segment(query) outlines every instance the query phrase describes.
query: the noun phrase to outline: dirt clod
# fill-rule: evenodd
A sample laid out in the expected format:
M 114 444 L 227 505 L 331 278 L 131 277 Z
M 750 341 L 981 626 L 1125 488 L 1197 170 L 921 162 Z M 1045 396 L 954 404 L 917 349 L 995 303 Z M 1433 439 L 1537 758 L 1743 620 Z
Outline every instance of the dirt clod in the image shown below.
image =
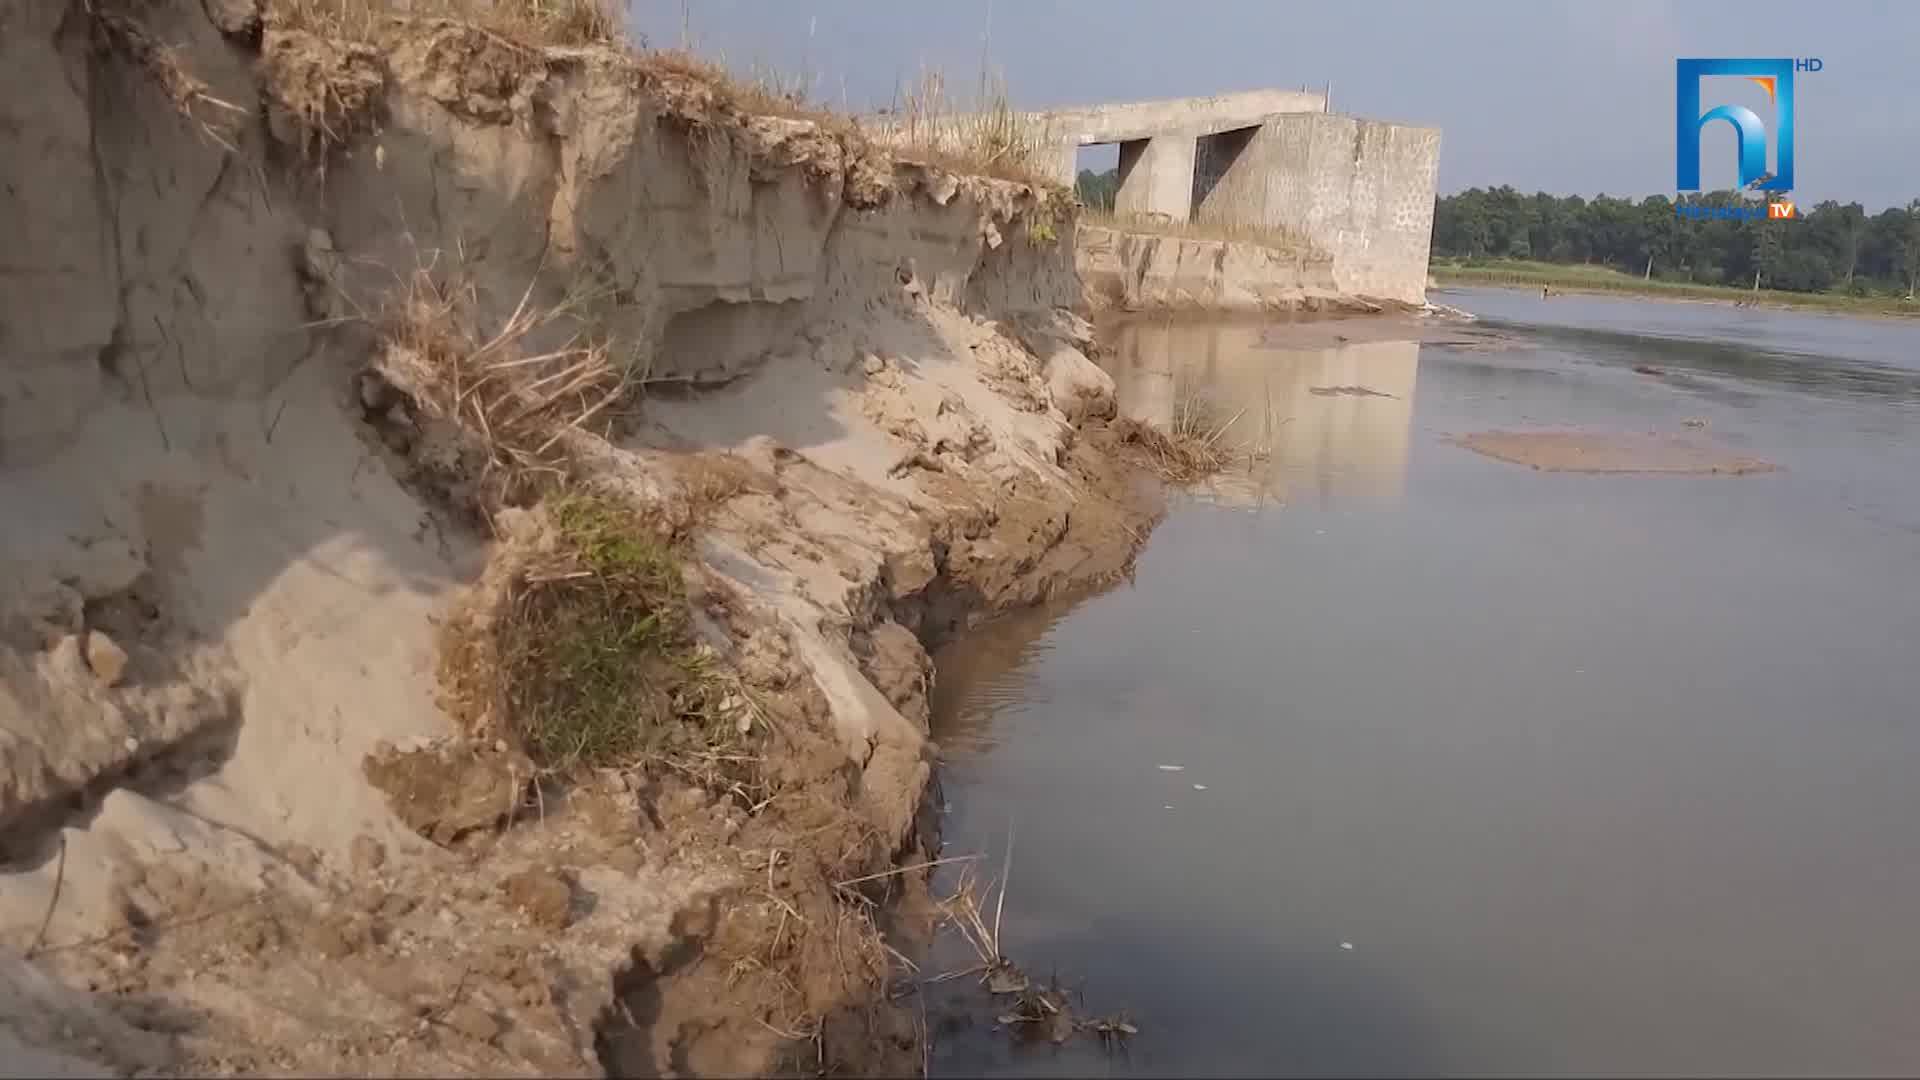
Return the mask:
M 523 756 L 457 742 L 442 743 L 416 753 L 404 753 L 387 746 L 367 758 L 363 767 L 369 782 L 387 794 L 394 810 L 407 825 L 444 847 L 473 831 L 494 827 L 515 811 L 535 771 L 531 762 Z
M 89 668 L 103 685 L 110 687 L 119 685 L 123 678 L 129 659 L 127 653 L 106 634 L 98 630 L 93 630 L 88 633 L 86 641 L 86 657 Z
M 537 870 L 526 870 L 511 876 L 503 884 L 503 889 L 509 901 L 537 925 L 563 930 L 572 920 L 572 889 L 564 878 L 552 872 Z

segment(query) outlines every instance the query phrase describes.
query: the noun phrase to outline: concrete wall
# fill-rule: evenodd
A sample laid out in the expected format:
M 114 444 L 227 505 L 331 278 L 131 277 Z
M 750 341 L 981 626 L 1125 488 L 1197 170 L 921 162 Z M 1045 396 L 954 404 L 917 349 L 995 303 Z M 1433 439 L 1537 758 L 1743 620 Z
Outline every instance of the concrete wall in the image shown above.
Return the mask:
M 1081 145 L 1124 142 L 1180 130 L 1202 135 L 1259 125 L 1265 117 L 1278 113 L 1325 112 L 1326 99 L 1322 93 L 1279 90 L 1259 90 L 1221 95 L 1054 109 L 1035 114 L 1053 134 Z
M 1128 311 L 1193 310 L 1240 312 L 1274 312 L 1338 306 L 1339 292 L 1334 282 L 1332 261 L 1327 256 L 1305 250 L 1285 251 L 1265 245 L 1142 233 L 1100 226 L 1080 225 L 1075 250 L 1076 269 L 1086 290 L 1113 306 Z
M 1163 216 L 1169 222 L 1186 222 L 1189 218 L 1195 171 L 1196 138 L 1188 133 L 1175 133 L 1121 143 L 1118 165 L 1118 181 L 1114 209 L 1117 214 Z
M 1259 125 L 1200 137 L 1197 141 L 1194 172 L 1190 201 L 1193 217 L 1199 220 L 1200 210 L 1212 197 L 1214 191 L 1261 130 Z
M 1068 187 L 1075 181 L 1077 152 L 1082 146 L 1111 143 L 1122 144 L 1182 133 L 1187 139 L 1256 126 L 1273 113 L 1324 112 L 1327 103 L 1323 93 L 1267 89 L 1208 96 L 1060 108 L 1031 112 L 1028 117 L 1040 140 L 1054 147 L 1049 155 L 1052 177 Z M 863 117 L 861 125 L 883 139 L 900 128 L 900 119 L 892 114 Z
M 1275 113 L 1324 112 L 1327 103 L 1323 93 L 1280 90 L 1258 90 L 1221 95 L 1053 109 L 1031 115 L 1044 140 L 1057 146 L 1054 174 L 1057 181 L 1071 186 L 1077 175 L 1077 151 L 1083 146 L 1110 143 L 1120 144 L 1176 135 L 1191 140 L 1219 133 L 1256 126 Z
M 1423 299 L 1427 279 L 1440 131 L 1326 114 L 1292 114 L 1271 117 L 1223 172 L 1196 211 L 1201 222 L 1253 222 L 1295 233 L 1333 257 L 1336 282 L 1345 293 L 1415 303 Z
M 1425 296 L 1440 131 L 1328 114 L 1322 93 L 1264 89 L 1234 94 L 1048 110 L 1029 115 L 1050 150 L 1045 156 L 1055 180 L 1068 187 L 1075 181 L 1078 149 L 1086 144 L 1119 143 L 1121 150 L 1116 212 L 1167 220 L 1263 226 L 1292 234 L 1332 258 L 1337 286 L 1346 294 L 1419 303 Z M 881 117 L 876 130 L 884 135 L 892 121 Z

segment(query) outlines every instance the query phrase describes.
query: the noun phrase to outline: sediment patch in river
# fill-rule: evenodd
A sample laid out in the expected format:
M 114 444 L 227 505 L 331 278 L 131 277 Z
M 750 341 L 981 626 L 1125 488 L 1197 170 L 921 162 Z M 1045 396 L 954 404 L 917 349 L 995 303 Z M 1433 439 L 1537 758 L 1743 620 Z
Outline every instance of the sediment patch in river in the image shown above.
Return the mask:
M 1698 474 L 1740 475 L 1775 471 L 1775 464 L 1693 439 L 1660 433 L 1549 431 L 1529 432 L 1485 431 L 1455 438 L 1457 444 L 1489 457 L 1542 470 L 1585 473 Z

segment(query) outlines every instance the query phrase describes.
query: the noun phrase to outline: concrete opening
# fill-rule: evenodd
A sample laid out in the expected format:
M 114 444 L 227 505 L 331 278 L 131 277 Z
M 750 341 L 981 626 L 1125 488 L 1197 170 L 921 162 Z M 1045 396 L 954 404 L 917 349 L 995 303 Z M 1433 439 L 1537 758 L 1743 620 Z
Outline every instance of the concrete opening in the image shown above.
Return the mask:
M 1124 141 L 1117 144 L 1117 189 L 1125 188 L 1130 182 L 1139 183 L 1134 178 L 1134 174 L 1140 169 L 1141 163 L 1150 140 L 1146 139 Z M 1118 189 L 1116 195 L 1116 210 L 1119 204 Z
M 1090 209 L 1104 213 L 1112 213 L 1118 185 L 1118 143 L 1080 145 L 1075 152 L 1074 170 L 1076 190 L 1085 205 Z
M 1206 213 L 1208 200 L 1225 174 L 1241 157 L 1261 129 L 1257 125 L 1199 137 L 1196 143 L 1195 161 L 1191 197 L 1191 215 L 1194 220 L 1215 216 Z

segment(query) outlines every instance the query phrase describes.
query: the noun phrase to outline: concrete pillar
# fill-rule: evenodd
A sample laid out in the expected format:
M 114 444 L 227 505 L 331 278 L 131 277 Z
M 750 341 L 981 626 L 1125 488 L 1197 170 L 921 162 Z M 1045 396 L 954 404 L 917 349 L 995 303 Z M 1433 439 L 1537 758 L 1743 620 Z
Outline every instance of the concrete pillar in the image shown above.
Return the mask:
M 1047 156 L 1054 179 L 1060 182 L 1061 187 L 1072 187 L 1075 181 L 1080 180 L 1080 140 L 1076 139 L 1052 139 L 1053 147 Z
M 1116 215 L 1165 215 L 1170 221 L 1185 222 L 1190 216 L 1196 155 L 1196 136 L 1189 133 L 1172 133 L 1121 143 L 1119 159 L 1119 183 L 1115 205 Z

